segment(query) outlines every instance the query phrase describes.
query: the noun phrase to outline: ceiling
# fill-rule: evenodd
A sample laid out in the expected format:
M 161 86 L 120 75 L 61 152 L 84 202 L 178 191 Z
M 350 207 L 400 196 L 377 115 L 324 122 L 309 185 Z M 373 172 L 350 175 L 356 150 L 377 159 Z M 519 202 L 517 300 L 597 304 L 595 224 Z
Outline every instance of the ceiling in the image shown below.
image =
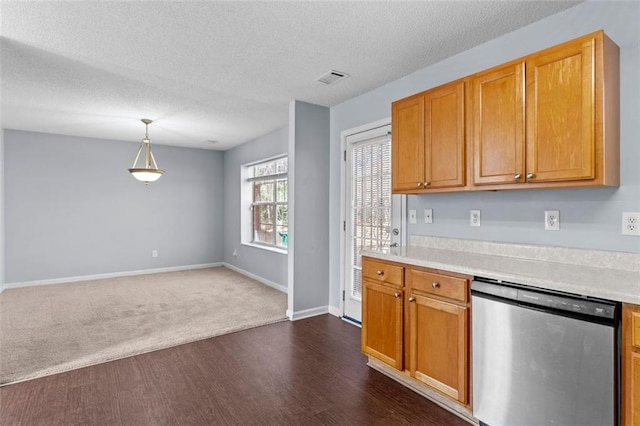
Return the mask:
M 143 117 L 155 120 L 148 130 L 153 143 L 223 150 L 256 138 L 288 123 L 288 103 L 294 99 L 330 107 L 484 42 L 575 5 L 577 1 L 376 1 L 329 2 L 215 1 L 150 2 L 142 1 L 43 2 L 3 0 L 0 4 L 1 103 L 3 128 L 139 142 L 144 133 Z M 332 68 L 351 75 L 330 87 L 313 80 Z

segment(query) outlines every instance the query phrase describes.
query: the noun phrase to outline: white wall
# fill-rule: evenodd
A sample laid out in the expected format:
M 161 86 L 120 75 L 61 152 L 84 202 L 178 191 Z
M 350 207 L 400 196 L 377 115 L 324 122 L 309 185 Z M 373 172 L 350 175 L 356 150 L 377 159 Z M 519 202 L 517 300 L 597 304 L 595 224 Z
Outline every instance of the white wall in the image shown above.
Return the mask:
M 292 101 L 290 105 L 289 140 L 289 260 L 288 264 L 289 292 L 288 315 L 293 319 L 328 312 L 329 276 L 329 236 L 327 232 L 329 225 L 329 108 L 298 101 Z
M 223 252 L 224 262 L 235 267 L 282 287 L 287 288 L 287 255 L 263 249 L 241 244 L 241 169 L 242 165 L 288 153 L 288 127 L 283 127 L 259 138 L 224 152 L 224 245 Z M 233 250 L 237 250 L 237 256 L 233 256 Z
M 640 145 L 638 138 L 640 131 L 640 82 L 639 33 L 640 2 L 611 2 L 589 1 L 549 17 L 450 58 L 331 108 L 330 251 L 331 306 L 339 306 L 340 206 L 340 132 L 390 116 L 390 105 L 393 101 L 594 31 L 602 29 L 620 46 L 621 80 L 621 184 L 619 188 L 596 188 L 460 193 L 408 196 L 408 208 L 418 210 L 418 223 L 423 218 L 423 208 L 434 208 L 434 223 L 410 225 L 408 234 L 425 235 L 609 250 L 640 252 L 640 238 L 620 235 L 621 211 L 640 211 Z M 542 232 L 544 209 L 561 210 L 561 228 L 559 232 Z M 482 209 L 482 226 L 474 229 L 468 226 L 469 209 Z
M 166 172 L 158 181 L 146 186 L 127 173 L 139 146 L 133 143 L 10 130 L 5 130 L 5 190 L 6 284 L 79 277 L 93 275 L 214 263 L 222 261 L 223 232 L 223 168 L 222 153 L 215 151 L 154 145 L 153 150 L 158 163 Z M 151 254 L 154 249 L 159 251 L 159 258 L 152 258 Z

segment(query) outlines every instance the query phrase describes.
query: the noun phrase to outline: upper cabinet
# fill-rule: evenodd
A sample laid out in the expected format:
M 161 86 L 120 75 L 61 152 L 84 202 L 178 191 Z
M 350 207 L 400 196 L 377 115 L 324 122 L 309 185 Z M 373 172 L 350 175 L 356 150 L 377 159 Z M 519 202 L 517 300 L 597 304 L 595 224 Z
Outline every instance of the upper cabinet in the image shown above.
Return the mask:
M 392 183 L 394 192 L 424 192 L 437 191 L 443 188 L 461 187 L 465 185 L 466 166 L 465 161 L 465 81 L 456 81 L 393 103 L 392 108 Z
M 467 77 L 469 90 L 468 101 L 465 108 L 464 83 L 455 82 L 417 95 L 407 99 L 422 99 L 423 118 L 416 111 L 415 140 L 424 138 L 424 152 L 415 151 L 407 164 L 403 157 L 393 158 L 393 174 L 402 173 L 405 166 L 422 160 L 425 170 L 421 187 L 415 175 L 411 186 L 394 185 L 394 192 L 427 192 L 424 185 L 442 191 L 511 189 L 589 186 L 619 186 L 619 48 L 601 31 L 599 31 Z M 407 100 L 401 100 L 392 105 L 393 154 L 396 155 L 396 145 L 408 145 L 406 129 L 410 125 L 395 110 Z M 458 110 L 454 111 L 452 98 L 429 98 L 430 94 L 443 94 L 454 85 L 460 86 Z M 454 128 L 461 132 L 453 138 Z M 435 110 L 431 99 L 437 99 Z M 469 142 L 465 147 L 465 133 Z M 465 185 L 465 175 L 470 177 Z M 470 159 L 467 166 L 465 155 Z

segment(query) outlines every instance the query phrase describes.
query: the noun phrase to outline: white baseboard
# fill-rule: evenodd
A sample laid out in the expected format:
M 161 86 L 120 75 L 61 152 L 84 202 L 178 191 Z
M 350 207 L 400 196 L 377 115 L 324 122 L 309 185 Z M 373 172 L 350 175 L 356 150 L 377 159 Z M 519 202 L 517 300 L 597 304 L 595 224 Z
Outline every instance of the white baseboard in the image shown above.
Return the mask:
M 342 318 L 342 312 L 341 314 L 340 308 L 333 306 L 329 305 L 328 308 L 329 315 L 330 314 L 340 318 L 341 316 Z
M 273 288 L 280 291 L 284 293 L 288 293 L 288 288 L 279 284 L 242 269 L 234 265 L 230 264 L 226 262 L 223 262 L 223 266 L 228 268 L 232 270 L 255 280 Z
M 24 282 L 5 283 L 3 290 L 7 289 L 56 284 L 84 281 L 139 275 L 167 272 L 181 271 L 195 269 L 200 269 L 223 266 L 223 263 L 208 263 L 206 264 L 201 264 L 171 267 L 119 272 L 80 276 L 43 280 L 30 281 Z
M 311 317 L 325 314 L 329 313 L 329 306 L 319 306 L 321 307 L 312 308 L 300 311 L 293 312 L 287 308 L 286 314 L 292 322 L 294 321 Z

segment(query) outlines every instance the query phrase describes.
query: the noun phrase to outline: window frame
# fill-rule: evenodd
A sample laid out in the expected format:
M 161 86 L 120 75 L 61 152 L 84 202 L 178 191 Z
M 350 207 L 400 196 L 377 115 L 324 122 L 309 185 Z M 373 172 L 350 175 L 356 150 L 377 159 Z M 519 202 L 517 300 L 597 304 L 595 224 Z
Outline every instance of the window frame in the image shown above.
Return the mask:
M 251 211 L 250 220 L 248 224 L 250 227 L 250 239 L 244 244 L 247 244 L 270 250 L 287 252 L 289 246 L 285 245 L 278 245 L 278 228 L 284 225 L 278 225 L 277 213 L 279 206 L 285 206 L 287 211 L 286 227 L 288 233 L 288 155 L 282 155 L 245 165 L 247 172 L 246 182 L 250 188 L 250 194 L 249 207 Z M 255 211 L 256 207 L 266 207 L 270 208 L 272 214 L 272 218 L 273 238 L 272 242 L 263 241 L 256 239 L 256 223 Z M 275 163 L 283 159 L 287 159 L 287 172 L 281 173 L 276 173 L 260 176 L 254 176 L 257 167 L 271 163 Z M 256 183 L 265 184 L 272 183 L 273 188 L 272 197 L 272 201 L 256 201 L 255 187 Z M 285 180 L 287 186 L 286 201 L 278 201 L 278 183 Z

